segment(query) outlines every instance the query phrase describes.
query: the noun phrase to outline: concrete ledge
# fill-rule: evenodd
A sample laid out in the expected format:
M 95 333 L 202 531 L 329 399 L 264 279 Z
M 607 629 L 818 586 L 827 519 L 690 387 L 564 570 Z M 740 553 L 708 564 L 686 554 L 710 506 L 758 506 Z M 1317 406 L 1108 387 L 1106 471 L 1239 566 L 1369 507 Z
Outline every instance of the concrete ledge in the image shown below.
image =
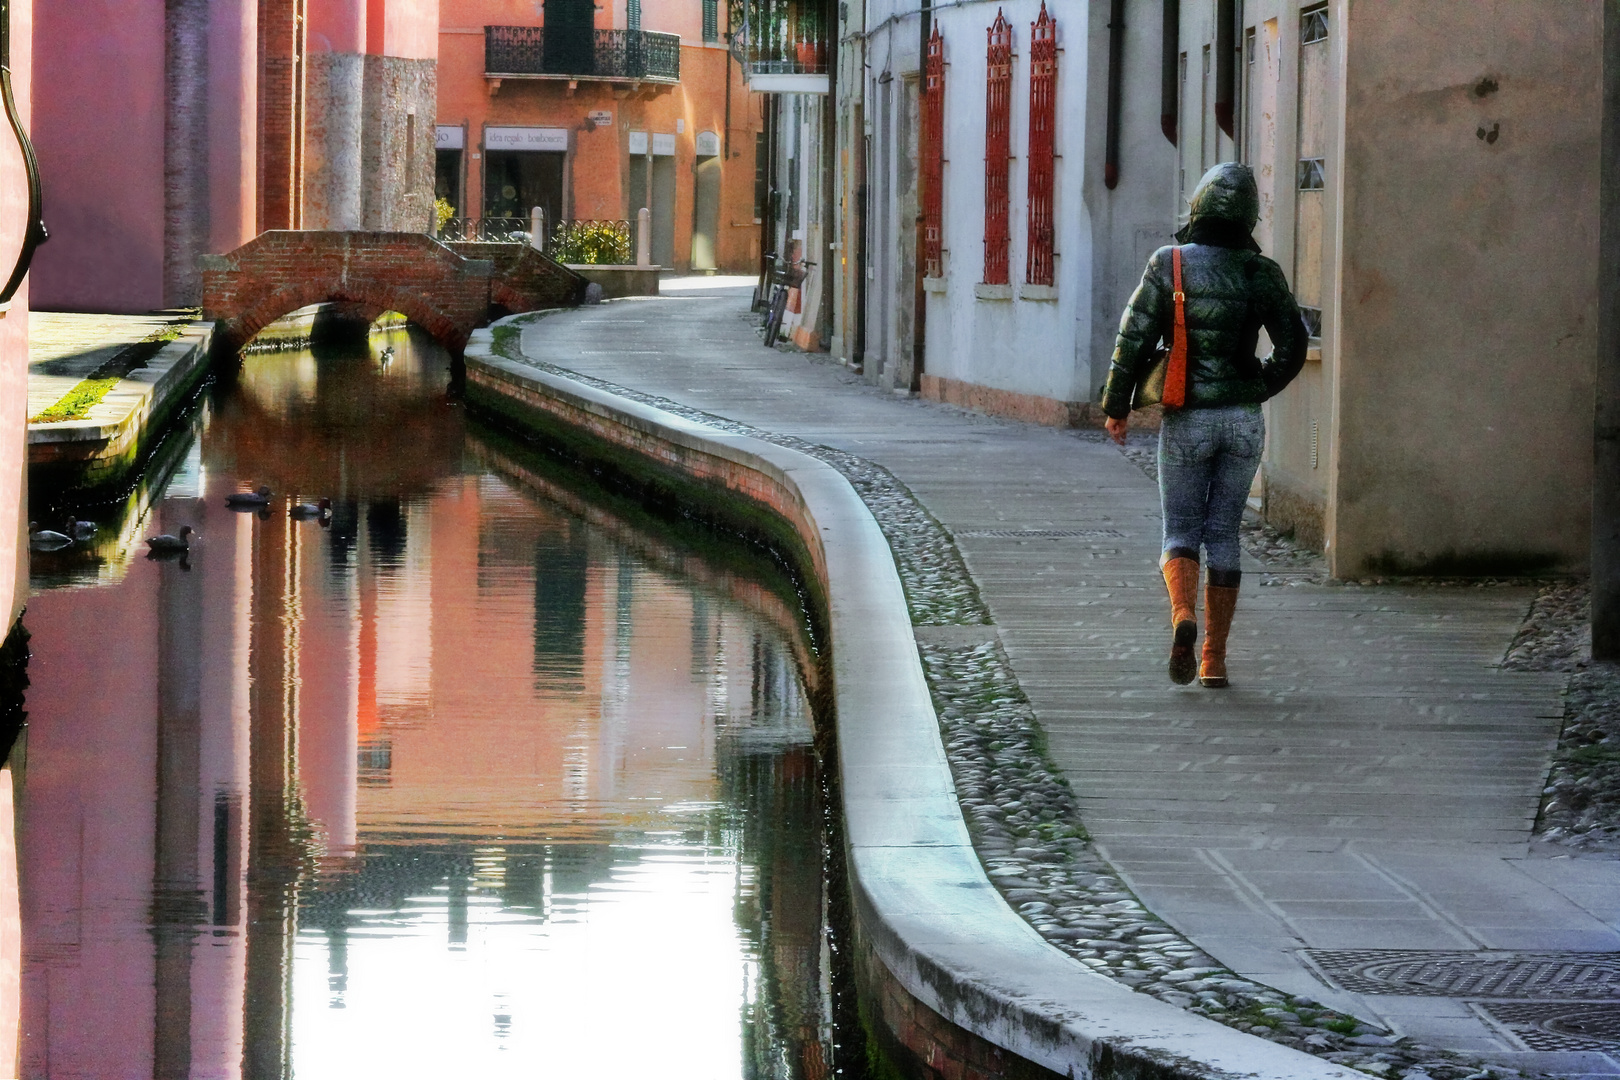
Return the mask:
M 491 330 L 479 330 L 465 351 L 468 401 L 544 427 L 566 424 L 623 452 L 641 455 L 647 466 L 699 482 L 715 497 L 768 508 L 797 535 L 818 582 L 832 651 L 831 667 L 849 882 L 859 945 L 907 995 L 970 1037 L 1022 1059 L 987 1075 L 1027 1076 L 1029 1063 L 1067 1077 L 1250 1078 L 1273 1080 L 1351 1080 L 1365 1075 L 1241 1032 L 1132 991 L 1094 972 L 1049 945 L 1006 904 L 984 873 L 963 821 L 891 551 L 871 513 L 841 474 L 815 458 L 746 436 L 729 434 L 493 354 Z M 926 1057 L 931 1074 L 942 1072 L 931 1051 Z M 893 1033 L 902 1044 L 917 1048 L 903 1031 Z
M 199 321 L 183 328 L 178 339 L 165 345 L 143 366 L 119 381 L 90 411 L 84 420 L 28 425 L 27 436 L 30 484 L 62 490 L 82 490 L 109 486 L 124 479 L 156 439 L 160 438 L 171 415 L 207 372 L 214 325 Z
M 641 267 L 634 265 L 600 264 L 563 264 L 569 269 L 602 287 L 604 297 L 609 299 L 630 296 L 659 296 L 659 275 L 662 267 Z

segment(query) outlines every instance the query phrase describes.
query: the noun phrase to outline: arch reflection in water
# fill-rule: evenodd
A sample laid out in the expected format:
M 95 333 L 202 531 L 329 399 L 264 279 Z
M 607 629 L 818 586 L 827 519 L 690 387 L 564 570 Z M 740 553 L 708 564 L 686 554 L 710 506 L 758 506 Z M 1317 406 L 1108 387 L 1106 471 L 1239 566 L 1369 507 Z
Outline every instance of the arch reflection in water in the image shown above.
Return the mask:
M 283 353 L 255 356 L 210 405 L 194 479 L 154 505 L 154 525 L 202 533 L 189 567 L 136 559 L 120 581 L 37 593 L 28 612 L 36 649 L 19 808 L 23 929 L 22 1076 L 266 1077 L 505 1075 L 814 1077 L 828 1074 L 831 1043 L 821 808 L 794 611 L 758 582 L 637 531 L 467 436 L 444 387 L 444 354 L 398 334 L 393 357 Z M 226 510 L 224 493 L 263 482 L 278 494 L 277 511 L 265 517 Z M 288 519 L 283 501 L 328 496 L 336 508 L 329 526 Z

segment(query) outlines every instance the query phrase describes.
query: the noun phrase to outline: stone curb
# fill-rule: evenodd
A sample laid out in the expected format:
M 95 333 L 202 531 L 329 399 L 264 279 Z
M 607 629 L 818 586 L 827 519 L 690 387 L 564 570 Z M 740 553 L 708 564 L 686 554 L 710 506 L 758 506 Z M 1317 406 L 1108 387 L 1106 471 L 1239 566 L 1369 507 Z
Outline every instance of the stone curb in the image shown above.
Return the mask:
M 957 798 L 892 553 L 873 516 L 847 481 L 832 467 L 803 454 L 746 436 L 729 434 L 493 354 L 491 329 L 475 331 L 465 353 L 469 389 L 501 395 L 607 438 L 643 454 L 659 467 L 688 468 L 699 458 L 710 479 L 738 466 L 779 491 L 773 504 L 809 547 L 827 599 L 848 873 L 860 932 L 898 983 L 911 995 L 971 1034 L 1062 1076 L 1348 1080 L 1366 1075 L 1233 1029 L 1133 991 L 1084 967 L 1049 944 L 1007 905 L 988 879 L 972 846 Z

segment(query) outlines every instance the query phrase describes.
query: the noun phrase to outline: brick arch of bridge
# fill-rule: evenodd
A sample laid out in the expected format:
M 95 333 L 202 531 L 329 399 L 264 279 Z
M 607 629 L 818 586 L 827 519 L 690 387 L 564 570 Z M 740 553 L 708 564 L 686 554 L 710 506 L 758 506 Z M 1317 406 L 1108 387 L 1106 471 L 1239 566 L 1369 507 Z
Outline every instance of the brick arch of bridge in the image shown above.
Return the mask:
M 466 259 L 425 234 L 272 230 L 227 255 L 202 258 L 203 318 L 215 320 L 215 340 L 221 348 L 236 350 L 272 321 L 303 307 L 324 302 L 347 302 L 372 310 L 398 310 L 459 357 L 473 329 L 485 320 L 489 308 L 493 264 L 486 260 Z

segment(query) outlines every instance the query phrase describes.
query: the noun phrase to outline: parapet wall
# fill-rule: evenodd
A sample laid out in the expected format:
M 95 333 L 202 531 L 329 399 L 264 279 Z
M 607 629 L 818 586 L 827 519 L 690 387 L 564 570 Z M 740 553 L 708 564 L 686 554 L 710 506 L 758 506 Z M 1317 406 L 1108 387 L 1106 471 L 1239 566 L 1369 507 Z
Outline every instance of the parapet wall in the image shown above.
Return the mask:
M 1047 943 L 1008 906 L 986 877 L 962 817 L 892 553 L 873 516 L 843 476 L 815 458 L 750 437 L 724 432 L 495 354 L 491 330 L 478 330 L 465 349 L 467 402 L 578 450 L 685 508 L 767 536 L 774 532 L 814 579 L 809 589 L 829 639 L 847 873 L 865 1011 L 917 1076 L 1009 1080 L 1043 1077 L 1294 1080 L 1350 1080 L 1363 1074 L 1234 1030 L 1133 991 L 1086 968 Z

